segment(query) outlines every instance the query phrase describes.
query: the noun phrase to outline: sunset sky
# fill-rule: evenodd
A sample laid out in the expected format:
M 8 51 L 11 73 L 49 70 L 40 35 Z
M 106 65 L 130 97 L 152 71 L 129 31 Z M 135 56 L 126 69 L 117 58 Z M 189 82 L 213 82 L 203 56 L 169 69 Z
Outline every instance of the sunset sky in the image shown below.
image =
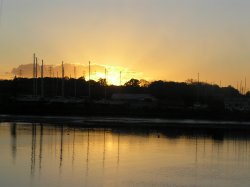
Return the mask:
M 181 81 L 185 81 L 190 78 L 196 79 L 199 71 L 201 80 L 218 83 L 222 81 L 223 86 L 230 84 L 234 86 L 246 77 L 250 81 L 250 19 L 250 0 L 70 0 L 0 0 L 0 78 L 7 72 L 21 64 L 32 63 L 32 56 L 34 52 L 48 64 L 60 64 L 62 60 L 68 63 L 79 63 L 87 65 L 89 60 L 93 63 L 127 68 L 132 71 L 136 71 L 144 78 L 153 80 L 158 79 Z

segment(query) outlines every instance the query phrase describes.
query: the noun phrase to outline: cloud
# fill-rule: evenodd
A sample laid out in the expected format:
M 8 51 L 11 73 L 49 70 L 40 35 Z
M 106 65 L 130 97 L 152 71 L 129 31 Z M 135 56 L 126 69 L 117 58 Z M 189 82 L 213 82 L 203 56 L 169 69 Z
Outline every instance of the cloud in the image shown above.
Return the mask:
M 90 79 L 96 80 L 96 81 L 101 78 L 105 78 L 105 68 L 106 70 L 106 77 L 109 84 L 113 84 L 117 85 L 121 83 L 123 84 L 132 78 L 135 78 L 140 79 L 143 77 L 143 73 L 129 70 L 130 69 L 118 66 L 113 66 L 96 64 L 92 64 L 90 67 L 91 67 Z M 85 77 L 87 81 L 89 79 L 89 66 L 87 65 L 79 64 L 75 64 L 65 63 L 64 66 L 65 76 L 74 78 Z M 33 77 L 33 64 L 22 64 L 15 68 L 13 68 L 11 72 L 12 76 L 31 78 Z M 62 72 L 62 68 L 61 64 L 57 64 L 59 65 L 44 65 L 44 77 L 61 77 L 62 75 L 61 70 Z M 41 65 L 38 65 L 38 77 L 42 76 L 41 75 Z

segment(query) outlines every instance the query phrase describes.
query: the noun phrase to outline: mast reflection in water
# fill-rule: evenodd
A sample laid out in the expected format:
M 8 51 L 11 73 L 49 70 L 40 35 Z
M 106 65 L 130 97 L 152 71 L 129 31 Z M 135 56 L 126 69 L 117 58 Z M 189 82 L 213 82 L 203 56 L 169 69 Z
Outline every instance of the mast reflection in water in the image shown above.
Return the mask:
M 166 128 L 108 128 L 102 129 L 98 128 L 94 129 L 71 126 L 41 124 L 7 123 L 0 123 L 0 186 L 101 186 L 250 186 L 250 176 L 249 172 L 250 166 L 250 130 L 213 130 Z

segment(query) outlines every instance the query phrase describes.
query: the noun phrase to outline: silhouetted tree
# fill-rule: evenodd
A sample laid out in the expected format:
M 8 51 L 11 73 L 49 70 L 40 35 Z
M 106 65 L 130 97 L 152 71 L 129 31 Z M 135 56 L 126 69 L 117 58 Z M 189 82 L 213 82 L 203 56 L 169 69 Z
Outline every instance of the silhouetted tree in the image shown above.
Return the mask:
M 142 79 L 141 78 L 139 85 L 142 87 L 148 87 L 150 84 L 150 82 L 146 80 Z
M 132 77 L 132 79 L 125 83 L 124 86 L 129 87 L 127 86 L 134 87 L 139 87 L 140 85 L 140 81 L 136 79 L 133 79 Z
M 106 79 L 100 78 L 99 77 L 98 83 L 102 86 L 107 86 L 107 84 Z

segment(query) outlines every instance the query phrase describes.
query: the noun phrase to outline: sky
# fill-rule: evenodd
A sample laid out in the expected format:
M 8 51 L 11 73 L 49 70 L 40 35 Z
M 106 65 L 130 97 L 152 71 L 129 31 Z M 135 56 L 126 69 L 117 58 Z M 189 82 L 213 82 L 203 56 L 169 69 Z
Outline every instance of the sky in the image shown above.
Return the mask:
M 199 71 L 201 81 L 217 83 L 221 81 L 223 85 L 230 85 L 236 86 L 237 82 L 244 81 L 245 77 L 250 80 L 249 72 L 250 68 L 250 21 L 249 0 L 118 0 L 0 0 L 0 78 L 6 72 L 10 72 L 12 68 L 24 64 L 32 63 L 33 53 L 36 53 L 39 59 L 44 59 L 45 63 L 52 64 L 60 64 L 62 60 L 68 63 L 75 63 L 88 64 L 88 62 L 111 66 L 123 67 L 136 72 L 143 78 L 153 80 L 161 79 L 163 80 L 184 81 L 191 78 L 196 79 Z

